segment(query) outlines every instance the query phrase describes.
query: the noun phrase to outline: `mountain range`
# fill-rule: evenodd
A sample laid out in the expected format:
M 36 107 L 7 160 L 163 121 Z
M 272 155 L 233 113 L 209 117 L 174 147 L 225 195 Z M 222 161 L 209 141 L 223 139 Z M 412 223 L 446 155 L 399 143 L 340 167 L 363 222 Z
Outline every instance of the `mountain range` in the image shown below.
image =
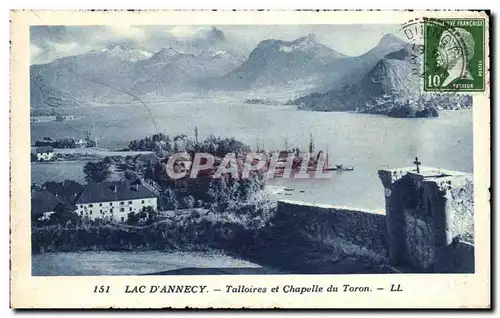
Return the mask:
M 51 107 L 41 96 L 46 89 L 48 95 L 53 95 L 54 91 L 59 91 L 85 103 L 93 103 L 127 96 L 137 96 L 154 92 L 161 95 L 167 95 L 197 89 L 201 79 L 220 77 L 234 69 L 244 62 L 245 58 L 238 49 L 230 50 L 231 44 L 227 42 L 223 33 L 219 29 L 213 28 L 205 33 L 206 37 L 194 39 L 188 43 L 176 44 L 187 49 L 183 52 L 172 47 L 163 49 L 155 53 L 125 44 L 114 44 L 98 50 L 94 50 L 84 54 L 60 58 L 47 64 L 34 65 L 30 66 L 30 83 L 34 90 L 31 107 Z M 69 107 L 73 105 L 69 101 L 65 106 Z
M 346 56 L 319 42 L 313 33 L 292 41 L 270 39 L 260 42 L 250 53 L 247 58 L 239 47 L 231 43 L 220 29 L 211 28 L 198 37 L 187 41 L 171 41 L 170 46 L 155 52 L 123 44 L 115 44 L 83 54 L 61 58 L 43 65 L 32 65 L 30 72 L 31 96 L 31 107 L 67 107 L 89 103 L 104 102 L 125 96 L 132 97 L 147 95 L 166 96 L 183 92 L 206 90 L 250 90 L 262 87 L 279 89 L 284 85 L 303 85 L 307 83 L 311 88 L 310 94 L 291 102 L 303 109 L 330 111 L 355 110 L 369 112 L 382 113 L 380 99 L 386 96 L 406 96 L 416 94 L 419 90 L 420 77 L 413 75 L 412 53 L 408 44 L 394 35 L 386 34 L 373 49 L 360 56 Z

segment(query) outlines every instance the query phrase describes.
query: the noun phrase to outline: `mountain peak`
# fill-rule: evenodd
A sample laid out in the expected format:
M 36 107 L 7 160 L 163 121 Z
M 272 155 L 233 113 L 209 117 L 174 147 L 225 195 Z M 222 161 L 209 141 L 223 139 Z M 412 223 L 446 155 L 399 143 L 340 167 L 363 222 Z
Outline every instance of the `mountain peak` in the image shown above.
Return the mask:
M 217 39 L 222 41 L 226 41 L 226 38 L 223 32 L 219 29 L 215 27 L 212 27 L 207 33 L 207 35 L 211 38 Z
M 133 62 L 150 58 L 154 54 L 144 49 L 142 49 L 133 47 L 127 44 L 111 44 L 106 47 L 99 50 L 91 51 L 90 54 L 98 54 L 110 56 L 116 58 L 127 61 Z
M 127 45 L 119 44 L 113 44 L 99 50 L 100 52 L 113 53 L 118 53 L 125 52 L 131 49 Z
M 384 34 L 379 42 L 379 45 L 401 45 L 405 44 L 405 41 L 402 39 L 390 33 L 385 33 L 387 34 Z
M 310 33 L 306 36 L 304 36 L 299 38 L 292 42 L 298 43 L 303 42 L 309 42 L 311 44 L 318 44 L 316 37 L 314 33 Z
M 157 58 L 169 58 L 177 56 L 182 55 L 182 54 L 171 47 L 167 48 L 164 48 L 159 51 L 155 54 L 153 55 Z
M 325 46 L 316 40 L 316 36 L 312 33 L 311 33 L 306 36 L 301 37 L 291 42 L 277 41 L 279 45 L 279 50 L 287 53 L 299 51 L 303 52 L 307 54 L 313 54 L 315 55 L 320 54 L 317 56 L 321 59 L 335 56 L 339 57 L 341 54 Z

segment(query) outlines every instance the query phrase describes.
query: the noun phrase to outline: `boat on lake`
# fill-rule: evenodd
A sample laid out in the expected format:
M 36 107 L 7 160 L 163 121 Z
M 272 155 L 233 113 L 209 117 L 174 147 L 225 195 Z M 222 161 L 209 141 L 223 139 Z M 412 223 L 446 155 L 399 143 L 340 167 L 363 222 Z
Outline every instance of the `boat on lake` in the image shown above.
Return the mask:
M 341 164 L 338 164 L 332 167 L 329 166 L 329 153 L 327 148 L 326 155 L 326 159 L 325 166 L 323 169 L 323 171 L 353 171 L 355 167 L 351 166 L 345 166 Z
M 288 148 L 288 144 L 285 140 L 285 149 L 283 150 L 277 151 L 278 159 L 278 163 L 282 166 L 276 167 L 274 174 L 275 177 L 279 177 L 283 176 L 285 169 L 284 165 L 289 161 L 289 155 L 293 157 L 291 165 L 291 173 L 296 174 L 301 172 L 303 160 L 308 160 L 306 169 L 307 173 L 312 173 L 318 170 L 329 171 L 336 171 L 340 172 L 345 171 L 354 171 L 354 166 L 345 166 L 341 164 L 337 164 L 332 167 L 329 164 L 329 152 L 327 147 L 326 152 L 320 150 L 317 152 L 314 151 L 314 142 L 311 134 L 311 138 L 309 148 L 309 153 L 302 153 L 298 147 L 295 147 L 291 149 Z M 284 191 L 293 191 L 296 189 L 290 188 L 285 188 Z M 322 169 L 318 165 L 323 165 Z
M 334 165 L 336 166 L 330 169 L 333 171 L 353 171 L 354 169 L 354 167 L 352 166 L 344 166 L 341 164 L 337 165 Z

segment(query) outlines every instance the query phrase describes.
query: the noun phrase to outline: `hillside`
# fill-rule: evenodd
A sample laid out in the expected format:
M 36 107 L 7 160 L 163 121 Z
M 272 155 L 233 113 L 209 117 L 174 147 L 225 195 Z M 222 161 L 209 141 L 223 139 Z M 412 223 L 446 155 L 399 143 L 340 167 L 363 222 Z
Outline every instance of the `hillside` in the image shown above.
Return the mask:
M 52 108 L 72 107 L 81 105 L 81 103 L 69 94 L 60 90 L 54 88 L 48 85 L 41 78 L 30 76 L 30 104 L 32 109 L 39 109 L 37 110 Z
M 41 65 L 32 65 L 30 68 L 31 77 L 40 79 L 48 86 L 54 89 L 65 92 L 79 99 L 86 100 L 97 100 L 112 97 L 130 89 L 133 85 L 133 81 L 130 77 L 134 62 L 117 57 L 113 52 L 97 52 L 93 51 L 85 54 L 60 58 L 50 63 Z
M 231 87 L 238 88 L 247 88 L 284 83 L 295 80 L 311 77 L 323 77 L 328 66 L 346 57 L 345 56 L 326 46 L 318 42 L 313 34 L 289 42 L 280 40 L 271 39 L 260 42 L 257 46 L 250 54 L 247 60 L 240 66 L 231 72 L 224 76 L 225 84 Z
M 356 111 L 365 113 L 382 114 L 394 117 L 438 117 L 438 109 L 447 108 L 467 108 L 472 106 L 470 97 L 462 95 L 445 94 L 439 95 L 434 94 L 430 95 L 422 94 L 420 90 L 421 79 L 415 69 L 420 70 L 421 61 L 413 56 L 410 48 L 406 47 L 387 54 L 364 76 L 358 81 L 338 89 L 333 89 L 323 93 L 315 93 L 300 98 L 290 103 L 298 105 L 299 109 L 304 109 L 320 111 Z

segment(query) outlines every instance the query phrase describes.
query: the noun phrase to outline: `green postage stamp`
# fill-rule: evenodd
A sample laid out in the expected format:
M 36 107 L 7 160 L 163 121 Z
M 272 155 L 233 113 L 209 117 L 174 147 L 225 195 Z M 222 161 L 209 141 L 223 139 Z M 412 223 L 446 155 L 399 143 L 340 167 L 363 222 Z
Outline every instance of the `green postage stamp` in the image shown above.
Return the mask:
M 484 50 L 485 42 L 485 19 L 464 19 L 428 19 L 425 24 L 424 35 L 424 91 L 461 91 L 465 92 L 478 91 L 484 91 L 485 87 L 485 75 L 484 64 L 485 54 Z

